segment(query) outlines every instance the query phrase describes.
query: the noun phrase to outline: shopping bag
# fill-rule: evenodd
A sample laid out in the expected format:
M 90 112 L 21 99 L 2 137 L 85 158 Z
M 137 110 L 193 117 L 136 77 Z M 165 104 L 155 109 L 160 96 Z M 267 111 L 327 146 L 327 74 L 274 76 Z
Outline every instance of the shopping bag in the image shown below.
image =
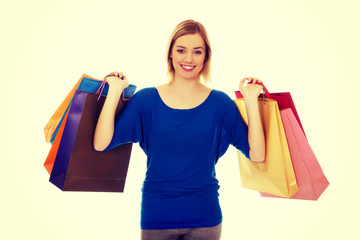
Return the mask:
M 328 187 L 329 183 L 323 172 L 321 167 L 304 134 L 294 114 L 290 108 L 279 111 L 280 112 L 288 144 L 296 178 L 299 189 L 299 191 L 292 196 L 291 199 L 317 200 L 324 191 Z M 264 197 L 279 197 L 277 196 L 265 193 L 259 193 Z
M 45 164 L 43 164 L 48 173 L 51 174 L 52 169 L 54 164 L 57 153 L 63 133 L 66 121 L 67 121 L 68 114 L 68 110 L 66 113 L 66 114 L 60 123 L 60 128 L 59 126 L 57 134 L 51 146 L 50 150 L 44 163 Z
M 97 92 L 101 85 L 103 81 L 91 78 L 84 74 L 79 85 L 78 86 L 77 90 L 85 91 L 91 93 L 97 93 Z M 134 93 L 136 89 L 135 85 L 130 84 L 126 89 L 124 89 L 123 96 L 125 99 L 129 99 Z M 54 140 L 62 122 L 70 106 L 71 102 L 71 99 L 70 102 L 63 115 L 57 126 L 52 134 L 50 142 L 53 143 Z M 102 91 L 102 95 L 107 95 L 108 89 L 108 85 L 105 85 Z M 109 76 L 113 76 L 111 75 L 107 75 L 107 77 Z
M 65 111 L 53 133 L 50 141 L 52 144 L 51 148 L 44 163 L 44 166 L 50 175 L 53 167 L 58 149 L 64 128 L 67 117 L 68 114 L 67 114 L 70 107 L 73 96 L 72 95 L 69 104 L 65 110 Z M 76 84 L 78 90 L 85 91 L 91 93 L 97 93 L 98 95 L 98 91 L 102 83 L 102 81 L 94 79 L 84 74 L 80 80 L 81 81 Z M 104 90 L 102 94 L 107 94 L 107 89 Z M 59 110 L 57 110 L 57 113 L 59 113 Z
M 98 89 L 99 89 L 102 82 L 103 81 L 95 79 L 88 77 L 84 77 L 84 75 L 77 89 L 91 93 L 97 93 Z M 125 99 L 129 99 L 134 93 L 136 89 L 135 85 L 130 84 L 125 90 L 124 88 L 123 94 Z M 71 100 L 63 115 L 52 135 L 50 142 L 53 143 L 54 140 L 62 122 L 70 106 L 71 102 Z M 102 95 L 107 95 L 108 89 L 108 85 L 105 85 L 102 91 Z M 106 75 L 109 76 L 113 76 L 111 75 Z
M 258 83 L 263 86 L 264 93 L 260 94 L 259 98 L 267 97 L 267 98 L 275 100 L 278 104 L 279 110 L 290 108 L 294 114 L 299 124 L 299 125 L 304 133 L 305 135 L 305 132 L 301 123 L 300 118 L 297 112 L 294 102 L 290 93 L 291 92 L 284 92 L 270 93 L 264 85 L 263 83 Z M 235 91 L 236 98 L 242 98 L 242 93 L 241 95 L 240 91 Z
M 50 142 L 50 140 L 58 124 L 70 102 L 76 90 L 80 84 L 83 77 L 87 77 L 88 76 L 84 74 L 77 82 L 67 95 L 48 121 L 43 130 L 44 130 L 45 138 L 46 142 Z
M 95 94 L 82 91 L 76 90 L 70 107 L 53 167 L 50 177 L 50 181 L 59 188 L 64 191 L 123 192 L 131 153 L 132 143 L 123 144 L 110 150 L 103 152 L 96 151 L 93 147 L 93 137 L 98 117 L 100 113 L 106 97 Z M 120 113 L 126 103 L 125 99 L 121 99 L 118 105 L 116 115 Z
M 239 166 L 242 186 L 251 189 L 288 198 L 295 194 L 298 190 L 298 188 L 291 160 L 288 146 L 277 102 L 274 100 L 263 98 L 258 100 L 261 119 L 263 125 L 266 142 L 266 157 L 264 162 L 255 162 L 248 159 L 239 151 L 237 151 L 238 155 Z M 234 99 L 235 102 L 245 123 L 248 123 L 244 99 Z
M 65 110 L 64 114 L 61 118 L 57 126 L 54 131 L 50 141 L 52 144 L 51 148 L 44 163 L 44 166 L 50 175 L 54 163 L 62 135 L 63 130 L 64 126 L 64 121 L 66 121 L 66 117 L 71 104 L 72 98 L 69 104 Z M 90 77 L 88 75 L 84 74 L 80 80 L 80 83 L 77 83 L 78 87 L 77 89 L 83 91 L 91 93 L 95 93 L 99 94 L 101 84 L 104 82 Z M 125 90 L 122 97 L 125 99 L 131 98 L 134 93 L 136 89 L 135 85 L 130 84 Z M 102 95 L 107 95 L 108 89 L 108 85 L 105 84 L 102 89 Z M 106 76 L 111 76 L 110 74 Z
M 75 85 L 67 95 L 60 105 L 56 110 L 49 120 L 44 128 L 44 131 L 46 142 L 50 142 L 53 143 L 60 126 L 70 106 L 73 97 L 76 90 L 80 90 L 85 91 L 91 93 L 96 93 L 103 81 L 94 78 L 89 76 L 90 75 L 83 74 L 81 78 L 77 81 Z M 128 99 L 135 93 L 136 86 L 131 84 L 124 90 L 124 99 Z M 103 89 L 103 95 L 107 95 L 108 85 L 105 85 Z M 109 74 L 106 77 L 114 75 Z

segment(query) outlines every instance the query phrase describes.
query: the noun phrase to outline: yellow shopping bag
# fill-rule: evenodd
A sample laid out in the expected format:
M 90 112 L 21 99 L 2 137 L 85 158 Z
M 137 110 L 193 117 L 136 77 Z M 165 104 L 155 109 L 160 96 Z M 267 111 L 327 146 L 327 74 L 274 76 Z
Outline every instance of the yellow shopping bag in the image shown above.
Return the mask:
M 259 98 L 259 108 L 265 135 L 266 143 L 266 157 L 264 162 L 254 162 L 248 159 L 238 150 L 238 156 L 241 180 L 243 187 L 255 190 L 262 192 L 284 197 L 290 197 L 298 191 L 298 189 L 287 142 L 277 102 L 274 100 L 263 98 L 264 99 Z M 239 109 L 240 113 L 246 124 L 248 123 L 247 118 L 245 104 L 244 100 L 240 98 L 234 100 Z
M 49 143 L 56 128 L 65 112 L 66 109 L 71 101 L 71 100 L 74 95 L 76 90 L 80 84 L 82 79 L 85 77 L 89 77 L 90 78 L 87 74 L 83 74 L 83 76 L 79 79 L 75 85 L 70 91 L 62 102 L 56 110 L 48 121 L 44 128 L 44 133 L 46 142 Z

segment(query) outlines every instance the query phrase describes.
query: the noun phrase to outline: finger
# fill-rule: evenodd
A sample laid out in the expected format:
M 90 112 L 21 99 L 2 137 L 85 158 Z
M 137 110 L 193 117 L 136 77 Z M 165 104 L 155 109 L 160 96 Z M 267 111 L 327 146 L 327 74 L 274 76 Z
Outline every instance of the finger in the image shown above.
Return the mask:
M 247 80 L 247 78 L 243 78 L 240 82 L 241 85 L 244 85 L 246 80 Z
M 243 78 L 240 82 L 240 87 L 244 88 L 245 87 L 249 84 L 249 78 L 247 77 L 245 78 Z
M 115 77 L 119 77 L 119 72 L 115 71 L 114 70 L 113 74 Z
M 257 78 L 253 77 L 250 77 L 251 81 L 250 80 L 249 84 L 259 84 L 263 82 Z
M 126 77 L 121 71 L 119 74 L 119 78 L 122 80 L 126 79 Z

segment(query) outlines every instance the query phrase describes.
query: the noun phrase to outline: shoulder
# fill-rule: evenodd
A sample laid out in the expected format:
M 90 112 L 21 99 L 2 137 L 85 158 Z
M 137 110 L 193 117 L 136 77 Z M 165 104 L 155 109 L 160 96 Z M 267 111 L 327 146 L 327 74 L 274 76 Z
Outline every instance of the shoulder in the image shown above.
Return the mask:
M 213 97 L 216 101 L 218 104 L 229 105 L 229 104 L 232 105 L 234 104 L 233 100 L 224 92 L 219 90 L 213 89 L 212 92 Z
M 235 102 L 229 95 L 222 91 L 213 89 L 212 91 L 213 99 L 212 105 L 215 106 L 216 106 L 217 111 L 222 117 L 227 118 L 233 118 L 235 114 L 238 114 L 238 109 L 235 103 Z
M 136 92 L 135 93 L 131 99 L 133 99 L 137 101 L 137 102 L 141 102 L 144 101 L 149 100 L 149 98 L 154 96 L 155 92 L 156 89 L 153 87 L 149 87 L 141 89 Z
M 155 102 L 156 90 L 154 87 L 146 87 L 148 88 L 143 88 L 139 90 L 130 98 L 129 103 L 131 103 L 131 105 L 136 105 L 140 112 L 147 110 L 145 109 L 152 109 Z

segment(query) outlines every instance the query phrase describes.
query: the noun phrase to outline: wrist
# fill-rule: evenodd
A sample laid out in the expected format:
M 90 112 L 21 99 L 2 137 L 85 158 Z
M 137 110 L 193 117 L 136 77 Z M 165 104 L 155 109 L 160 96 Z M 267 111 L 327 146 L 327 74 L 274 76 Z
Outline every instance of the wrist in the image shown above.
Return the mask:
M 244 97 L 244 99 L 245 103 L 252 104 L 256 103 L 256 105 L 258 101 L 258 97 Z
M 109 83 L 108 97 L 120 97 L 124 89 L 125 89 L 124 86 L 123 86 L 119 84 L 111 85 Z

